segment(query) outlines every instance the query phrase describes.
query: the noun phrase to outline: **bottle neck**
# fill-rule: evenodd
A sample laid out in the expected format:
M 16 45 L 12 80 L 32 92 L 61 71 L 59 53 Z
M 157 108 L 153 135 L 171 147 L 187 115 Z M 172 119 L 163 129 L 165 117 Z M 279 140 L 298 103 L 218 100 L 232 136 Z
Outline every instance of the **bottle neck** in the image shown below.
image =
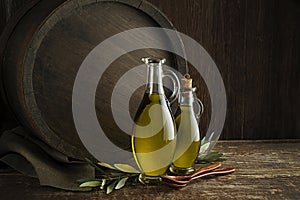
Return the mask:
M 181 91 L 180 96 L 180 106 L 188 106 L 192 107 L 193 105 L 194 100 L 193 91 L 191 90 L 183 89 L 185 90 Z
M 162 67 L 161 63 L 149 63 L 148 66 L 148 77 L 147 90 L 149 93 L 150 94 L 164 94 L 162 79 Z

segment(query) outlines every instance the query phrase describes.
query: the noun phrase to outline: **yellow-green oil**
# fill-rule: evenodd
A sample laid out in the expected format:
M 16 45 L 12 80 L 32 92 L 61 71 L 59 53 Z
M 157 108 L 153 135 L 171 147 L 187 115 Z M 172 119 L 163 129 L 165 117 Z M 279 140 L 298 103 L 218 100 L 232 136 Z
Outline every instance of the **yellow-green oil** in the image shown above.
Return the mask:
M 157 94 L 149 94 L 145 93 L 144 99 L 142 103 L 147 104 L 138 109 L 138 112 L 135 118 L 135 125 L 132 138 L 132 148 L 135 159 L 139 167 L 142 172 L 142 175 L 151 179 L 151 177 L 157 177 L 161 175 L 165 174 L 169 166 L 172 162 L 176 146 L 176 129 L 174 119 L 171 114 L 168 106 L 165 100 L 163 95 Z
M 193 109 L 191 106 L 180 106 L 181 114 L 176 118 L 177 134 L 177 144 L 173 162 L 171 168 L 170 166 L 170 171 L 176 174 L 188 174 L 194 172 L 194 163 L 198 155 L 200 147 L 200 137 L 198 125 L 196 120 L 194 116 Z

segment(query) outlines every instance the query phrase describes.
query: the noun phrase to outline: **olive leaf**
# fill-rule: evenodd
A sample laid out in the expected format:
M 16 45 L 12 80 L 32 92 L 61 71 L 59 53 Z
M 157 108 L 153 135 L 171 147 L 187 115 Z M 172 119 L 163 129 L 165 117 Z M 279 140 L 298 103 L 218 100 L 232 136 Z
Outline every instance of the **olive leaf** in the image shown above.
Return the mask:
M 81 184 L 82 183 L 93 181 L 101 181 L 101 179 L 93 178 L 83 178 L 85 179 L 80 179 L 76 181 Z
M 203 153 L 209 148 L 210 144 L 210 142 L 208 142 L 202 145 L 201 146 L 199 152 L 199 153 Z
M 117 181 L 115 181 L 112 183 L 107 187 L 106 194 L 110 194 L 114 189 L 115 185 Z
M 125 164 L 114 164 L 114 167 L 123 172 L 130 173 L 141 173 L 133 167 L 129 165 Z
M 115 170 L 117 168 L 115 168 L 109 164 L 101 162 L 98 162 L 97 164 L 103 167 Z
M 205 143 L 206 139 L 206 137 L 202 137 L 204 138 L 201 140 L 201 145 L 203 145 Z
M 101 190 L 105 188 L 104 187 L 106 183 L 106 179 L 103 179 L 100 187 Z
M 115 188 L 116 189 L 120 189 L 125 186 L 126 182 L 127 181 L 129 177 L 124 177 L 126 178 L 122 178 L 118 183 Z
M 79 185 L 81 186 L 78 187 L 96 187 L 101 185 L 101 182 L 99 181 L 87 181 L 89 182 L 85 182 Z
M 222 153 L 216 152 L 212 152 L 208 154 L 208 155 L 203 158 L 197 158 L 196 163 L 201 164 L 216 162 L 221 162 L 227 160 L 221 156 L 223 156 L 223 154 Z

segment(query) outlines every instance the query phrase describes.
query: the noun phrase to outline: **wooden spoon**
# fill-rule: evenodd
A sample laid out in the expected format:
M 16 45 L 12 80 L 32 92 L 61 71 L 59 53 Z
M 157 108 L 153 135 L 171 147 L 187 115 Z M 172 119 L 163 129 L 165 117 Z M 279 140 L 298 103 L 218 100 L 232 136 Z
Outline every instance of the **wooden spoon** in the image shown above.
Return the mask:
M 192 179 L 190 179 L 190 181 L 195 180 L 199 178 L 200 178 L 211 175 L 223 175 L 235 172 L 237 170 L 234 168 L 225 168 L 227 169 L 215 170 L 217 171 L 212 171 L 202 174 L 200 174 L 196 176 L 192 177 Z
M 169 181 L 173 182 L 171 181 L 188 181 L 194 177 L 198 176 L 200 174 L 211 171 L 220 167 L 221 165 L 221 163 L 217 163 L 219 162 L 215 163 L 214 163 L 206 167 L 202 168 L 201 168 L 197 170 L 193 173 L 189 175 L 179 176 L 173 176 L 169 175 L 161 176 L 163 180 Z
M 168 179 L 163 179 L 163 184 L 167 185 L 171 187 L 180 188 L 187 186 L 187 184 L 193 180 L 197 180 L 196 179 L 211 175 L 223 175 L 235 172 L 235 168 L 228 168 L 224 169 L 215 171 L 210 171 L 206 173 L 198 174 L 200 175 L 195 176 L 188 180 L 184 180 Z

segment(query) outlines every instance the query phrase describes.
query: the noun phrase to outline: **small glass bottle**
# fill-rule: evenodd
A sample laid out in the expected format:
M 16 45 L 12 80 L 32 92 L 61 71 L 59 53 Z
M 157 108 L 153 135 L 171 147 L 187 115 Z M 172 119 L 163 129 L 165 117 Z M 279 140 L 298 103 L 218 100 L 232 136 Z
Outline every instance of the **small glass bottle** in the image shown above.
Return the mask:
M 182 79 L 181 80 L 180 100 L 179 104 L 181 112 L 176 118 L 177 134 L 177 144 L 175 153 L 172 165 L 170 167 L 170 171 L 175 174 L 182 175 L 186 175 L 192 173 L 194 170 L 194 163 L 198 155 L 200 147 L 200 136 L 198 124 L 197 122 L 201 112 L 197 115 L 195 114 L 193 105 L 196 103 L 200 104 L 201 101 L 196 98 L 194 98 L 194 94 L 195 88 L 192 88 L 192 80 L 189 76 Z M 200 107 L 202 110 L 202 103 Z
M 170 78 L 176 80 L 177 76 L 171 77 L 172 72 L 167 70 L 162 71 L 162 65 L 165 61 L 165 59 L 144 58 L 143 60 L 148 68 L 148 81 L 144 97 L 135 117 L 135 124 L 132 137 L 132 148 L 135 160 L 141 171 L 142 172 L 139 178 L 140 182 L 147 184 L 155 184 L 160 182 L 161 180 L 160 176 L 165 174 L 172 162 L 176 146 L 176 127 L 173 115 L 170 110 L 169 103 L 165 96 L 162 79 L 165 76 Z M 172 96 L 178 96 L 178 89 L 176 87 Z M 179 87 L 179 79 L 173 83 Z

